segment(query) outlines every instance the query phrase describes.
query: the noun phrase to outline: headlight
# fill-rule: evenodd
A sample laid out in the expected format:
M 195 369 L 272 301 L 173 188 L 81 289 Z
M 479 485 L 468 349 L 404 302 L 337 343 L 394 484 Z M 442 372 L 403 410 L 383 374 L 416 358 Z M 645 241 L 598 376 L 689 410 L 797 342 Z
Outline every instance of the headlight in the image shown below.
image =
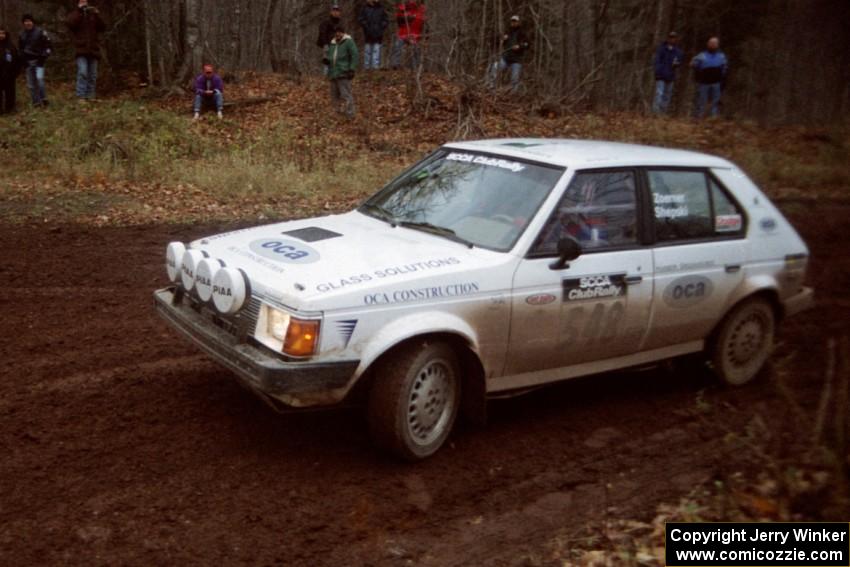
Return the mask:
M 308 357 L 316 353 L 317 348 L 321 321 L 296 318 L 288 313 L 264 304 L 260 311 L 255 330 L 255 338 L 260 342 L 271 349 L 293 357 Z

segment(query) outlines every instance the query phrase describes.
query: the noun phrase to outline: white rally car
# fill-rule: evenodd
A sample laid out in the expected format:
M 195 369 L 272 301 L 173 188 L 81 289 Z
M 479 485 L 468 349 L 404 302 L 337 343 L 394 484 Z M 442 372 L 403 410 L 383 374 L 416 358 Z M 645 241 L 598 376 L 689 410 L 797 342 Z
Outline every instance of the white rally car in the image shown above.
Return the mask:
M 814 293 L 803 285 L 809 250 L 787 220 L 738 167 L 721 158 L 691 152 L 595 141 L 515 139 L 454 143 L 439 148 L 350 213 L 271 224 L 167 246 L 167 272 L 172 285 L 155 293 L 156 310 L 175 328 L 238 375 L 244 384 L 274 406 L 306 407 L 334 404 L 362 393 L 367 401 L 371 433 L 378 444 L 409 460 L 427 457 L 444 443 L 460 410 L 481 420 L 487 398 L 518 393 L 551 382 L 702 352 L 718 376 L 727 383 L 742 384 L 754 378 L 769 356 L 778 321 L 811 305 Z

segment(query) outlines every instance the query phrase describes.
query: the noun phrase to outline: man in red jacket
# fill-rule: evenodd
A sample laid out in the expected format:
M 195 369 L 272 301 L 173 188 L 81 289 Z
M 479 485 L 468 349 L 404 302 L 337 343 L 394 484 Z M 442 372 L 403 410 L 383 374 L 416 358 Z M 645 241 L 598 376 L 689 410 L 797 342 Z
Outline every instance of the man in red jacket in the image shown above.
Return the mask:
M 398 28 L 393 47 L 391 58 L 391 67 L 395 69 L 400 68 L 403 49 L 408 45 L 411 49 L 411 64 L 414 69 L 419 67 L 421 56 L 421 48 L 420 43 L 425 30 L 426 20 L 424 1 L 409 0 L 397 3 L 395 17 Z
M 77 70 L 76 93 L 77 97 L 82 100 L 90 100 L 95 98 L 98 66 L 100 55 L 100 49 L 99 34 L 105 31 L 106 26 L 97 8 L 89 5 L 88 0 L 78 0 L 78 7 L 71 11 L 67 18 L 66 23 L 72 34 L 76 57 Z

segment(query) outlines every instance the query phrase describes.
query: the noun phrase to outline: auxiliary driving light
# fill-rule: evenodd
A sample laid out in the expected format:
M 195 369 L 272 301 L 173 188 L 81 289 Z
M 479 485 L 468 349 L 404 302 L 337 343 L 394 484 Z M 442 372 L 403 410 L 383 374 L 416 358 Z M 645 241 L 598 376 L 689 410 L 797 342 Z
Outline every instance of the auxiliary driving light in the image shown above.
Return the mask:
M 190 292 L 193 288 L 195 283 L 195 275 L 198 264 L 204 259 L 204 254 L 199 250 L 194 249 L 190 250 L 186 250 L 183 255 L 181 265 L 181 281 L 185 290 Z
M 213 286 L 212 282 L 215 274 L 222 266 L 221 261 L 209 258 L 204 258 L 198 263 L 195 273 L 195 288 L 199 298 L 204 302 L 208 302 L 212 298 Z
M 168 244 L 166 252 L 166 266 L 168 277 L 171 282 L 176 283 L 180 277 L 182 259 L 186 249 L 185 245 L 180 242 L 172 242 Z
M 215 272 L 212 277 L 212 296 L 215 307 L 221 313 L 227 315 L 234 314 L 240 310 L 245 303 L 248 296 L 248 286 L 245 276 L 240 270 L 233 268 L 222 267 Z

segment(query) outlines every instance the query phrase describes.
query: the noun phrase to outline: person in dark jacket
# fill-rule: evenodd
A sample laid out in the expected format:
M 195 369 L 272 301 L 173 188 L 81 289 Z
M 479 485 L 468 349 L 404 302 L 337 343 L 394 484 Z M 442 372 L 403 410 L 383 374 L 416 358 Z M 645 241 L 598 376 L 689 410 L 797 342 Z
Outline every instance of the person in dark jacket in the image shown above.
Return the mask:
M 20 60 L 18 52 L 10 38 L 8 32 L 4 28 L 0 28 L 0 114 L 14 113 L 16 101 L 16 80 L 20 67 Z
M 330 9 L 329 17 L 319 24 L 318 36 L 316 43 L 317 47 L 322 48 L 322 59 L 324 74 L 328 75 L 329 66 L 327 58 L 329 46 L 334 37 L 334 31 L 341 22 L 341 14 L 339 4 L 333 3 Z
M 351 36 L 346 34 L 342 25 L 338 25 L 335 29 L 335 35 L 328 50 L 329 66 L 330 92 L 332 101 L 338 112 L 344 112 L 349 118 L 353 118 L 355 111 L 355 106 L 352 88 L 352 84 L 359 56 L 356 44 Z M 344 108 L 340 109 L 340 102 L 344 103 Z
M 500 59 L 492 65 L 489 81 L 491 87 L 495 86 L 499 76 L 505 69 L 510 69 L 511 83 L 511 92 L 515 93 L 519 90 L 524 54 L 529 48 L 529 42 L 527 36 L 522 28 L 520 18 L 517 14 L 511 17 L 509 31 L 500 38 Z
M 223 118 L 224 94 L 223 95 L 224 88 L 222 79 L 215 71 L 213 64 L 203 64 L 203 73 L 196 77 L 194 84 L 195 90 L 194 107 L 193 105 L 194 116 L 194 120 L 199 120 L 202 109 L 208 107 L 214 107 L 217 113 L 219 119 Z
M 728 61 L 725 55 L 719 48 L 719 40 L 716 36 L 707 41 L 707 48 L 692 59 L 691 64 L 697 85 L 697 89 L 693 116 L 698 119 L 703 117 L 706 104 L 711 100 L 710 115 L 717 116 L 719 112 L 719 104 L 728 69 Z
M 676 68 L 680 65 L 683 58 L 683 51 L 678 47 L 679 35 L 672 30 L 665 41 L 657 48 L 653 62 L 656 86 L 652 109 L 657 114 L 666 114 L 672 97 Z
M 45 62 L 51 52 L 51 42 L 49 36 L 43 29 L 36 26 L 33 16 L 26 13 L 22 18 L 23 29 L 19 37 L 19 50 L 25 69 L 27 84 L 30 93 L 33 106 L 37 107 L 48 105 L 45 82 Z
M 379 69 L 381 65 L 381 53 L 385 31 L 388 26 L 388 17 L 384 7 L 379 0 L 367 0 L 367 4 L 362 9 L 359 15 L 358 22 L 363 30 L 365 41 L 363 59 L 363 66 L 364 70 L 373 69 Z
M 71 11 L 66 19 L 66 24 L 70 30 L 73 37 L 77 69 L 76 96 L 82 100 L 94 99 L 96 94 L 96 84 L 100 51 L 99 34 L 105 31 L 106 26 L 97 8 L 89 5 L 88 0 L 78 0 L 78 7 Z

